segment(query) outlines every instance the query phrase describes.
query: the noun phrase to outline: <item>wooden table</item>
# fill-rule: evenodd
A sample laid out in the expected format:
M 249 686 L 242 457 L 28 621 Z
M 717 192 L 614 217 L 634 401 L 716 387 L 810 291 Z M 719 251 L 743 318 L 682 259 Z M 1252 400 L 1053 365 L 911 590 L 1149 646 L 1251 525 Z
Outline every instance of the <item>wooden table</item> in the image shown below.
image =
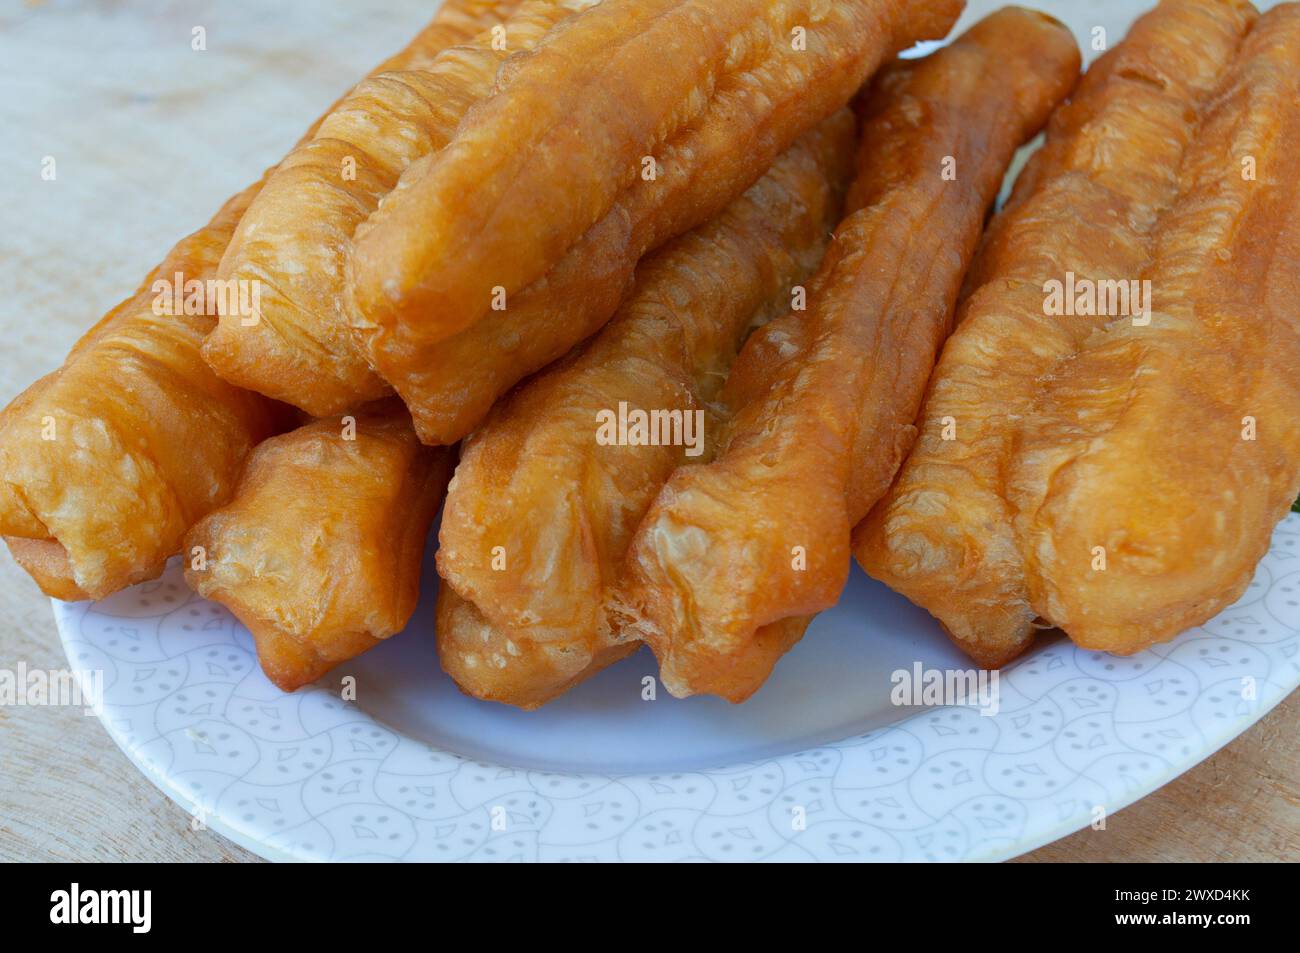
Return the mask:
M 0 61 L 18 82 L 0 104 L 0 201 L 9 228 L 0 231 L 0 272 L 7 292 L 0 300 L 0 402 L 6 402 L 39 374 L 56 367 L 77 335 L 132 288 L 172 244 L 287 149 L 318 109 L 418 28 L 435 4 L 429 0 L 394 0 L 381 4 L 293 2 L 272 5 L 233 0 L 173 3 L 156 16 L 103 4 L 45 6 L 30 1 L 24 13 L 0 12 Z M 96 719 L 67 708 L 0 708 L 0 860 L 154 861 L 255 860 L 254 856 L 210 832 L 191 830 L 190 816 L 157 791 L 114 746 Z M 1156 793 L 1110 818 L 1106 832 L 1080 832 L 1026 856 L 1029 861 L 1234 861 L 1295 859 L 1300 841 L 1300 697 L 1295 695 L 1215 756 Z M 5 555 L 0 555 L 0 667 L 64 668 L 49 603 Z M 1094 3 L 1075 29 L 1104 6 L 1135 12 L 1141 7 L 1125 0 Z M 43 182 L 39 170 L 44 156 L 55 156 L 58 179 Z M 195 26 L 205 27 L 207 50 L 190 48 Z M 1001 3 L 975 0 L 967 16 L 980 14 Z

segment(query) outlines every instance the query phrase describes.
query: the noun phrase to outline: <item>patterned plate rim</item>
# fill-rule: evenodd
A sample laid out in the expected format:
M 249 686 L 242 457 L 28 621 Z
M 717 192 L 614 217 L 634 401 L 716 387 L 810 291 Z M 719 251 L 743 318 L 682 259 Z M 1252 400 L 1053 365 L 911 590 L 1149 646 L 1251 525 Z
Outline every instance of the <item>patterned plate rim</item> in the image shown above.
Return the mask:
M 163 731 L 156 722 L 163 702 L 210 682 L 190 677 L 136 707 L 106 696 L 99 718 L 116 744 L 155 785 L 188 812 L 235 843 L 269 860 L 383 859 L 406 860 L 592 859 L 597 860 L 1003 860 L 1031 850 L 1090 825 L 1097 807 L 1114 814 L 1177 777 L 1240 735 L 1300 684 L 1300 515 L 1282 522 L 1246 596 L 1214 620 L 1150 651 L 1125 659 L 1085 651 L 1063 640 L 1037 650 L 1004 670 L 1001 711 L 991 718 L 957 707 L 918 709 L 890 725 L 813 748 L 759 761 L 669 775 L 548 773 L 473 760 L 406 736 L 318 686 L 268 701 L 264 687 L 241 695 L 246 676 L 229 681 L 228 703 L 289 706 L 327 728 L 297 740 L 330 738 L 331 761 L 302 769 L 294 791 L 302 807 L 334 766 L 365 764 L 369 793 L 275 832 L 249 815 L 235 817 L 236 805 L 286 786 L 248 782 L 267 764 L 255 765 L 213 794 L 187 775 L 214 773 L 173 770 L 176 746 L 224 729 L 249 737 L 258 748 L 284 753 L 282 744 L 252 734 L 229 710 Z M 82 626 L 114 619 L 90 603 L 53 603 L 61 639 L 74 671 L 97 646 Z M 334 736 L 344 730 L 376 735 L 391 751 L 368 759 L 336 758 Z M 395 791 L 436 790 L 435 802 L 407 812 Z M 397 815 L 393 846 L 364 843 Z M 1116 718 L 1119 708 L 1148 715 L 1171 703 L 1183 707 L 1161 718 Z M 237 652 L 233 642 L 191 644 L 168 661 L 215 645 Z M 1161 754 L 1170 740 L 1185 739 L 1189 728 L 1194 741 L 1174 755 Z M 151 707 L 150 729 L 124 712 Z M 1253 678 L 1257 695 L 1248 699 L 1239 688 Z M 411 770 L 416 761 L 438 765 L 432 773 Z M 513 804 L 530 798 L 531 807 L 518 816 Z M 1029 729 L 1055 732 L 1037 743 Z M 463 813 L 445 817 L 446 803 Z M 585 832 L 603 824 L 603 837 Z

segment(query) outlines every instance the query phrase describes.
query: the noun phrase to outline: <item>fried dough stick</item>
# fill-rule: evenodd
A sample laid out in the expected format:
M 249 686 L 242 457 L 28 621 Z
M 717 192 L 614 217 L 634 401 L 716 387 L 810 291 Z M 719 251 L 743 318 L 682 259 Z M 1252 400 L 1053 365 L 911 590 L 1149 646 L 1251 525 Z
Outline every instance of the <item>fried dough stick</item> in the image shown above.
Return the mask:
M 344 265 L 356 226 L 375 210 L 411 161 L 444 148 L 468 108 L 491 91 L 498 67 L 512 51 L 530 49 L 556 23 L 595 0 L 515 0 L 482 7 L 467 27 L 477 27 L 474 39 L 459 46 L 426 50 L 413 63 L 371 76 L 358 85 L 274 171 L 240 224 L 221 263 L 221 278 L 261 283 L 260 321 L 251 325 L 238 315 L 225 316 L 204 345 L 204 357 L 224 379 L 288 402 L 316 416 L 336 414 L 391 391 L 374 372 L 351 329 L 344 292 Z
M 793 312 L 752 336 L 733 368 L 722 397 L 730 410 L 713 462 L 677 469 L 648 512 L 628 552 L 630 582 L 624 604 L 660 661 L 662 682 L 676 696 L 709 692 L 739 703 L 759 688 L 780 656 L 799 639 L 812 615 L 835 604 L 848 576 L 851 530 L 888 486 L 913 438 L 915 417 L 936 355 L 950 326 L 963 275 L 977 248 L 985 217 L 1017 148 L 1035 134 L 1078 78 L 1079 53 L 1067 29 L 1051 17 L 1008 7 L 982 21 L 955 43 L 922 61 L 900 63 L 877 81 L 869 102 L 857 176 L 830 250 L 810 286 L 808 313 Z
M 1133 280 L 1148 263 L 1154 222 L 1176 197 L 1179 165 L 1197 127 L 1199 111 L 1219 83 L 1255 16 L 1250 4 L 1200 0 L 1167 0 L 1136 23 L 1126 40 L 1091 67 L 1072 100 L 1052 118 L 1046 144 L 1026 168 L 1006 209 L 993 221 L 967 282 L 957 327 L 943 350 L 918 421 L 919 438 L 892 488 L 855 533 L 855 554 L 864 569 L 933 614 L 960 648 L 983 666 L 999 667 L 1026 650 L 1037 631 L 1005 491 L 1016 421 L 1028 415 L 1043 378 L 1109 318 L 1045 314 L 1045 284 L 1074 274 L 1084 281 Z
M 1242 596 L 1300 486 L 1300 146 L 1300 5 L 1290 4 L 1266 12 L 1250 33 L 1185 160 L 1179 199 L 1157 228 L 1154 263 L 1147 272 L 1156 304 L 1149 326 L 1122 318 L 1088 339 L 1078 355 L 1060 364 L 1046 380 L 1022 432 L 1008 481 L 1033 609 L 1084 647 L 1129 655 L 1204 622 Z
M 277 428 L 272 404 L 217 379 L 202 362 L 198 348 L 213 318 L 153 314 L 154 280 L 172 281 L 176 272 L 201 279 L 212 276 L 226 240 L 248 202 L 252 188 L 228 201 L 209 225 L 179 243 L 132 297 L 118 306 L 76 344 L 62 367 L 37 381 L 0 413 L 0 528 L 17 562 L 32 575 L 47 595 L 67 600 L 104 597 L 131 584 L 158 576 L 194 521 L 229 497 L 247 451 Z
M 289 692 L 315 680 L 336 665 L 363 653 L 404 628 L 417 604 L 422 557 L 428 531 L 442 499 L 453 463 L 454 450 L 421 445 L 400 402 L 393 400 L 354 415 L 319 420 L 264 442 L 253 451 L 232 500 L 197 523 L 186 536 L 187 582 L 199 595 L 226 605 L 253 634 L 263 671 L 279 688 Z
M 606 615 L 608 596 L 620 578 L 625 551 L 639 520 L 670 473 L 699 449 L 685 446 L 687 415 L 708 411 L 748 330 L 789 307 L 793 287 L 813 274 L 836 222 L 853 165 L 856 126 L 848 110 L 841 110 L 787 150 L 764 177 L 713 221 L 675 240 L 639 265 L 636 289 L 611 322 L 587 346 L 510 394 L 466 443 L 442 521 L 438 560 L 445 579 L 438 603 L 438 643 L 442 665 L 469 695 L 533 709 L 637 648 Z M 621 407 L 678 413 L 682 442 L 662 441 L 655 445 L 603 445 L 597 441 L 600 417 Z M 497 545 L 506 565 L 493 565 Z
M 157 577 L 193 522 L 230 498 L 249 449 L 283 425 L 283 409 L 219 380 L 201 358 L 200 347 L 217 320 L 209 315 L 176 316 L 154 314 L 155 280 L 173 281 L 178 271 L 188 280 L 211 280 L 237 224 L 260 187 L 262 181 L 229 200 L 208 225 L 178 243 L 131 297 L 112 310 L 75 345 L 62 367 L 33 384 L 0 414 L 0 530 L 17 561 L 49 596 L 65 599 L 103 598 L 129 585 Z M 490 21 L 483 0 L 450 0 L 407 49 L 387 61 L 380 69 L 399 69 L 482 30 Z
M 886 57 L 920 39 L 942 37 L 961 10 L 962 0 L 853 0 L 831 4 L 813 0 L 607 0 L 553 30 L 534 52 L 510 60 L 501 72 L 499 92 L 472 110 L 446 150 L 412 164 L 395 190 L 355 236 L 350 273 L 360 333 L 372 364 L 406 401 L 426 442 L 448 442 L 472 427 L 498 394 L 599 328 L 615 311 L 639 256 L 715 215 L 759 177 L 786 145 L 844 104 Z M 504 356 L 480 359 L 485 347 Z

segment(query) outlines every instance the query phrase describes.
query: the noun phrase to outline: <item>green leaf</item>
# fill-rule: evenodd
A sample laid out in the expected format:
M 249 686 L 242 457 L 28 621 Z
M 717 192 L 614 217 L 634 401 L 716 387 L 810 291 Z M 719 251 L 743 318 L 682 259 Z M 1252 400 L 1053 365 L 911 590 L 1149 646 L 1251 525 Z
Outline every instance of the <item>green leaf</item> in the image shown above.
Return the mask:
M 1292 512 L 1300 512 L 1300 498 L 1292 505 Z

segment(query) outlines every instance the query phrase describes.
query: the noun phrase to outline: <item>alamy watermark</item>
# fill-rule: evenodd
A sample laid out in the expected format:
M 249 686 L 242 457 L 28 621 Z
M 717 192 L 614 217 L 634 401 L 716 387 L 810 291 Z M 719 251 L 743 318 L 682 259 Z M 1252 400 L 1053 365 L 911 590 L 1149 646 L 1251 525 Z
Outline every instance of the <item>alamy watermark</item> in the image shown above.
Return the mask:
M 627 402 L 619 402 L 617 410 L 605 409 L 596 414 L 596 442 L 602 446 L 685 446 L 685 456 L 698 457 L 704 452 L 704 410 L 654 410 L 630 409 Z
M 129 926 L 135 934 L 149 933 L 151 929 L 152 891 L 147 889 L 133 889 L 107 890 L 83 889 L 79 883 L 73 882 L 67 890 L 55 890 L 50 897 L 51 907 L 49 917 L 51 923 L 57 925 L 101 925 L 116 924 Z
M 223 279 L 188 279 L 180 272 L 176 272 L 173 279 L 157 278 L 150 287 L 153 293 L 152 312 L 159 316 L 199 315 L 216 316 L 238 316 L 242 326 L 253 326 L 259 324 L 261 313 L 261 280 Z
M 1066 273 L 1064 281 L 1053 279 L 1044 283 L 1044 314 L 1049 316 L 1132 317 L 1134 327 L 1150 325 L 1152 314 L 1152 284 L 1150 280 L 1125 280 L 1081 278 L 1071 271 Z
M 915 662 L 911 669 L 896 669 L 889 678 L 893 687 L 890 694 L 891 703 L 897 706 L 962 706 L 978 708 L 981 715 L 987 717 L 996 716 L 1000 709 L 1000 673 L 996 670 L 958 669 L 928 669 L 920 662 Z
M 25 662 L 19 662 L 15 669 L 0 668 L 0 707 L 81 707 L 87 715 L 96 714 L 103 698 L 104 675 L 103 670 L 29 669 Z

